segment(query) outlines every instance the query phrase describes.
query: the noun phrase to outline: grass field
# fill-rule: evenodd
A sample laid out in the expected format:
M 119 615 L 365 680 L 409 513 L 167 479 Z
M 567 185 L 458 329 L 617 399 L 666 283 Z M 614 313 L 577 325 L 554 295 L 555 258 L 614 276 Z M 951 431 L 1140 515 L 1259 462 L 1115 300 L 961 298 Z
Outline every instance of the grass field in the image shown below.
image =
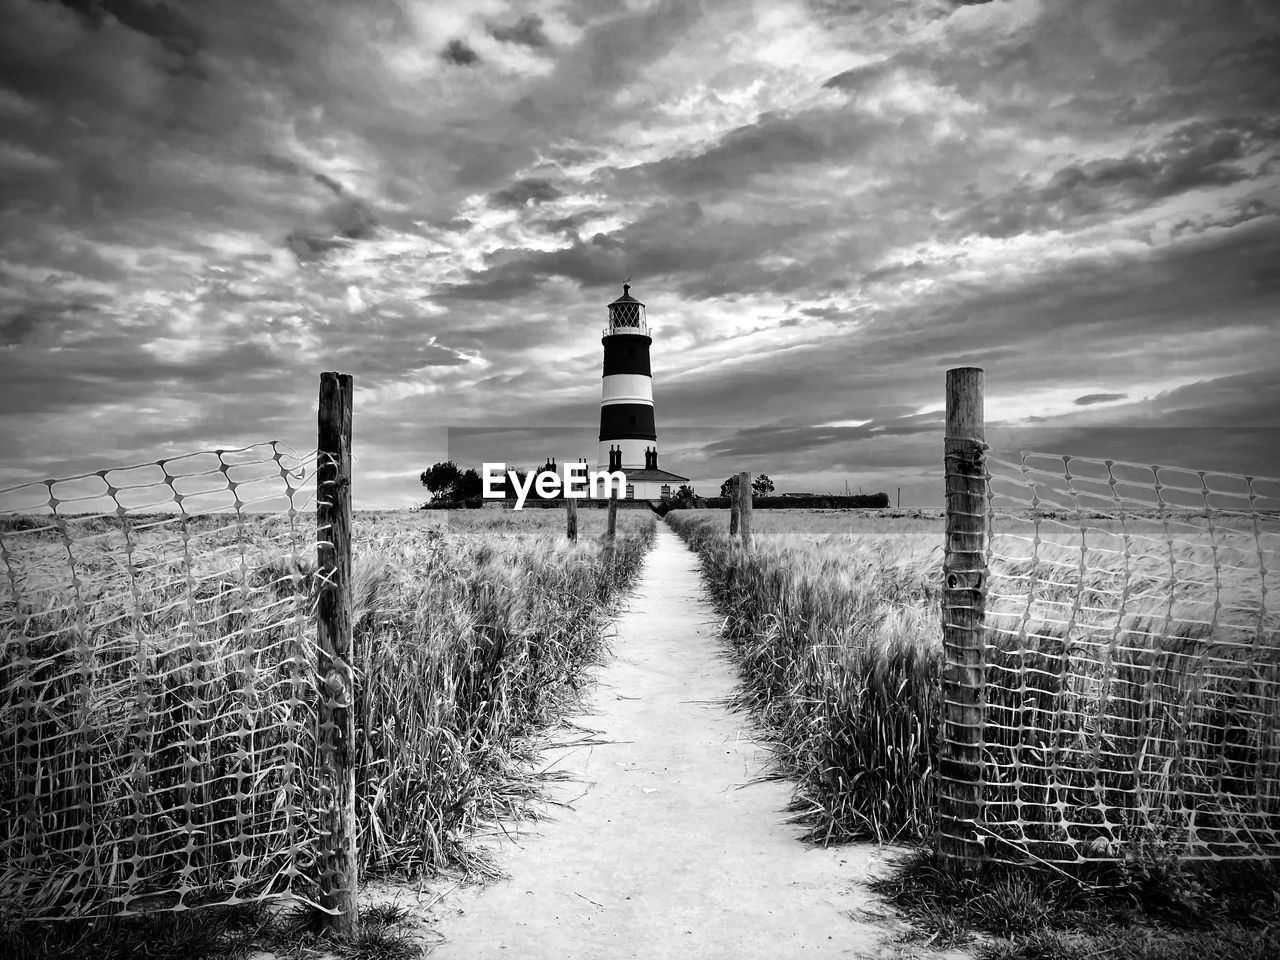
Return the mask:
M 1211 539 L 1189 529 L 1170 539 L 1159 520 L 1134 519 L 1123 529 L 1092 520 L 1082 549 L 1079 526 L 1044 518 L 1012 520 L 997 528 L 988 608 L 988 803 L 993 822 L 1019 820 L 1015 840 L 1056 862 L 1112 853 L 1165 827 L 1167 840 L 1188 810 L 1200 812 L 1199 839 L 1207 855 L 1235 855 L 1251 843 L 1275 848 L 1280 816 L 1280 733 L 1275 700 L 1280 691 L 1279 612 L 1266 606 L 1267 589 L 1276 590 L 1275 540 L 1219 525 Z M 724 512 L 680 511 L 669 521 L 700 552 L 710 587 L 722 603 L 755 703 L 778 732 L 802 785 L 797 800 L 811 811 L 815 838 L 925 838 L 935 829 L 932 773 L 937 755 L 941 653 L 942 520 L 880 514 L 757 512 L 754 557 L 748 558 L 729 541 Z M 1071 787 L 1046 796 L 1051 767 L 1055 784 Z M 1218 821 L 1208 816 L 1209 800 L 1218 800 Z M 1127 816 L 1123 837 L 1114 829 Z
M 1275 522 L 1220 524 L 1211 532 L 1191 516 L 1170 525 L 1146 516 L 1120 523 L 1093 518 L 1086 533 L 1067 517 L 1023 517 L 997 525 L 988 607 L 984 814 L 992 833 L 1015 843 L 986 846 L 996 860 L 1026 861 L 1026 853 L 1084 869 L 1076 875 L 1127 889 L 1114 900 L 1074 898 L 1030 875 L 1002 873 L 998 863 L 967 884 L 951 880 L 927 857 L 883 890 L 931 933 L 945 940 L 968 927 L 1032 938 L 989 956 L 1108 956 L 1109 942 L 1071 934 L 1075 926 L 1104 928 L 1126 943 L 1115 925 L 1157 899 L 1165 917 L 1212 928 L 1216 890 L 1242 891 L 1246 926 L 1219 932 L 1244 944 L 1223 955 L 1255 957 L 1257 917 L 1276 917 L 1280 904 L 1266 897 L 1271 869 L 1255 862 L 1242 868 L 1262 884 L 1205 871 L 1194 881 L 1183 874 L 1185 856 L 1280 855 L 1280 617 L 1266 599 L 1277 595 Z M 941 685 L 941 590 L 944 520 L 936 515 L 825 511 L 754 512 L 754 555 L 748 556 L 728 536 L 726 511 L 676 511 L 667 520 L 698 552 L 744 676 L 744 698 L 773 732 L 781 770 L 797 779 L 794 807 L 816 842 L 869 838 L 930 844 L 937 825 L 936 769 Z M 1136 956 L 1191 957 L 1214 933 L 1127 948 Z M 1009 919 L 1008 929 L 993 928 L 991 917 Z
M 746 696 L 776 734 L 783 768 L 798 779 L 797 806 L 807 814 L 813 839 L 827 841 L 869 836 L 884 840 L 923 838 L 931 828 L 941 652 L 939 621 L 940 530 L 936 518 L 895 520 L 892 530 L 860 513 L 791 510 L 774 515 L 762 510 L 754 515 L 756 554 L 747 560 L 728 538 L 726 511 L 676 511 L 667 520 L 700 554 L 707 583 L 726 619 L 726 633 L 734 643 L 746 681 Z
M 0 767 L 16 772 L 0 789 L 0 887 L 7 901 L 55 914 L 248 899 L 286 884 L 288 869 L 306 869 L 314 852 L 308 749 L 314 737 L 314 636 L 307 625 L 314 582 L 314 521 L 291 524 L 282 516 L 252 518 L 241 526 L 224 516 L 189 521 L 157 515 L 136 519 L 127 536 L 115 519 L 74 520 L 69 549 L 61 534 L 12 517 L 1 526 L 9 584 L 0 601 L 4 630 L 0 675 Z M 576 546 L 565 540 L 560 512 L 462 511 L 453 513 L 356 513 L 353 529 L 358 849 L 363 874 L 428 872 L 447 864 L 484 869 L 469 857 L 467 837 L 482 823 L 519 810 L 536 789 L 521 761 L 528 752 L 527 736 L 552 716 L 602 649 L 604 624 L 653 537 L 653 516 L 623 511 L 615 546 L 603 546 L 604 514 L 585 512 Z

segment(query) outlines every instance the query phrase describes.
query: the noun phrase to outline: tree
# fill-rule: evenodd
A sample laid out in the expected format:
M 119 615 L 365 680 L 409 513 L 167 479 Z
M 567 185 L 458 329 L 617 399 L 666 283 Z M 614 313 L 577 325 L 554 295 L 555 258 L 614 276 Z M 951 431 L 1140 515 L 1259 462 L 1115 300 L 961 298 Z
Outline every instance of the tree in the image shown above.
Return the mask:
M 774 484 L 766 474 L 760 474 L 753 479 L 751 485 L 753 498 L 767 495 L 775 489 Z M 738 476 L 734 475 L 722 483 L 720 496 L 728 498 L 733 497 L 738 483 Z
M 462 476 L 462 472 L 454 461 L 450 460 L 436 463 L 420 474 L 420 481 L 431 493 L 433 502 L 452 499 L 451 492 L 454 485 Z
M 687 484 L 683 484 L 678 489 L 673 499 L 678 502 L 693 502 L 696 498 L 696 494 L 693 488 Z
M 463 472 L 453 486 L 451 492 L 451 498 L 457 502 L 483 496 L 483 482 L 477 470 L 470 468 Z
M 472 468 L 462 470 L 453 460 L 436 463 L 420 474 L 420 482 L 432 493 L 431 502 L 459 502 L 482 495 L 483 487 L 481 478 L 476 470 Z

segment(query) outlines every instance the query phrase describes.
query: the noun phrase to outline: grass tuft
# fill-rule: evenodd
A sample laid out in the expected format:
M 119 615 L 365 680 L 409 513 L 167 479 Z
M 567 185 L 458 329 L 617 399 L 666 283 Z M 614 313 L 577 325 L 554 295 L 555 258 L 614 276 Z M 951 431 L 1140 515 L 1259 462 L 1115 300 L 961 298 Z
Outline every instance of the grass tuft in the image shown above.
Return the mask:
M 152 960 L 240 960 L 249 956 L 257 944 L 270 937 L 275 923 L 271 913 L 262 903 L 215 907 L 179 913 L 160 913 L 138 917 L 64 921 L 56 923 L 11 921 L 0 928 L 0 956 L 14 960 L 51 960 L 74 957 L 78 960 L 126 960 L 131 957 Z
M 979 957 L 1029 960 L 1039 957 L 1157 957 L 1183 960 L 1211 956 L 1236 960 L 1280 954 L 1280 871 L 1265 862 L 1246 866 L 1181 868 L 1174 872 L 1152 872 L 1144 879 L 1126 878 L 1120 865 L 1094 865 L 1088 881 L 1008 865 L 988 864 L 972 876 L 959 877 L 945 870 L 931 850 L 920 849 L 904 857 L 890 876 L 871 881 L 870 887 L 915 927 L 913 938 L 948 947 L 968 943 L 979 933 L 988 940 L 978 948 Z M 1204 948 L 1221 941 L 1221 951 Z

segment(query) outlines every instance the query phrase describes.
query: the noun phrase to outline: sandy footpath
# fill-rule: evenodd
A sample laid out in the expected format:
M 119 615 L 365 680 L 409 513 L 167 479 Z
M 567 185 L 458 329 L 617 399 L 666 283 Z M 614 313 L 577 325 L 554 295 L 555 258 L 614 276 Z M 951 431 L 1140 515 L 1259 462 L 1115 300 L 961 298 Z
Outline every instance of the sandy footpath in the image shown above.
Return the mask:
M 573 780 L 552 785 L 552 796 L 570 807 L 551 806 L 549 819 L 510 826 L 513 840 L 499 845 L 496 861 L 510 878 L 487 887 L 460 889 L 434 905 L 435 927 L 446 939 L 432 951 L 433 960 L 645 958 L 789 958 L 938 956 L 928 951 L 892 943 L 894 928 L 867 918 L 864 911 L 880 909 L 861 881 L 883 869 L 890 852 L 870 844 L 820 850 L 798 843 L 799 828 L 785 823 L 789 786 L 776 782 L 743 785 L 766 770 L 767 755 L 752 742 L 748 718 L 723 705 L 735 686 L 735 672 L 718 637 L 718 622 L 700 580 L 696 557 L 663 523 L 628 610 L 617 622 L 612 657 L 600 669 L 588 713 L 571 721 L 606 743 L 552 748 L 545 762 L 573 774 Z M 563 738 L 582 740 L 584 731 L 568 729 Z

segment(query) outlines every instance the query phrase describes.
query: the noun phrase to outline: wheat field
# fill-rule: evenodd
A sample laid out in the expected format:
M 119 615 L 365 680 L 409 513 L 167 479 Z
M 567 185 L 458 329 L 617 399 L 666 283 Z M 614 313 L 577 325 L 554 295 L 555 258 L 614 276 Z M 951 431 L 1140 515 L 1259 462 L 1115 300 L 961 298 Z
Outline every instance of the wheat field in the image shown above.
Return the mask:
M 984 706 L 985 826 L 993 838 L 987 852 L 996 859 L 1033 856 L 1061 863 L 1120 856 L 1259 857 L 1280 852 L 1280 618 L 1276 606 L 1276 525 L 1218 525 L 1209 535 L 1191 519 L 1180 526 L 1149 518 L 1080 524 L 1057 517 L 1007 517 L 992 539 Z M 746 698 L 773 728 L 784 767 L 798 779 L 795 808 L 809 823 L 811 839 L 928 840 L 936 828 L 941 676 L 943 521 L 939 515 L 825 511 L 757 511 L 753 519 L 755 550 L 749 557 L 728 535 L 724 511 L 676 511 L 668 519 L 697 552 L 746 679 Z
M 95 915 L 250 900 L 284 890 L 309 896 L 315 867 L 315 647 L 311 613 L 315 582 L 314 519 L 282 515 L 179 517 L 172 515 L 70 519 L 64 530 L 40 529 L 40 519 L 9 517 L 0 528 L 7 583 L 0 592 L 0 768 L 11 772 L 0 781 L 0 890 L 9 909 L 32 915 Z M 604 515 L 584 514 L 577 544 L 567 541 L 558 511 L 359 512 L 352 523 L 358 860 L 363 874 L 420 874 L 448 864 L 482 870 L 467 840 L 483 823 L 519 812 L 536 789 L 525 766 L 531 734 L 549 720 L 602 650 L 605 623 L 653 537 L 653 516 L 622 512 L 615 543 L 604 543 Z

